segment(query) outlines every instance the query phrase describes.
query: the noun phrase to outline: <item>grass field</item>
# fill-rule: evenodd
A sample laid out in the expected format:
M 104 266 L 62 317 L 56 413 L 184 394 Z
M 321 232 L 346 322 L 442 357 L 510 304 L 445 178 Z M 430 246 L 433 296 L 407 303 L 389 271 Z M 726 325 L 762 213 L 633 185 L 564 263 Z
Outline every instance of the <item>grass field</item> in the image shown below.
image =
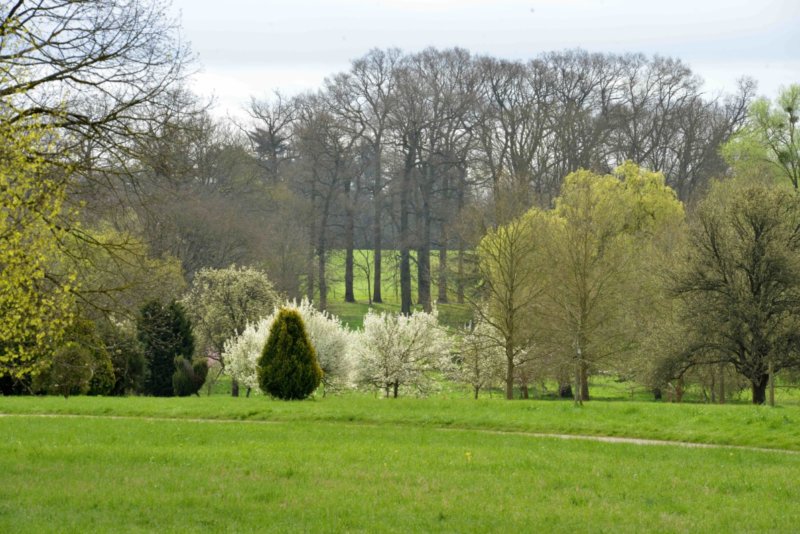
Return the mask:
M 329 283 L 328 310 L 342 319 L 344 323 L 353 328 L 360 328 L 363 324 L 363 317 L 369 309 L 369 297 L 372 290 L 368 285 L 366 272 L 358 266 L 372 263 L 372 250 L 354 250 L 355 267 L 354 293 L 357 303 L 344 303 L 344 250 L 331 251 L 328 263 Z M 382 294 L 384 303 L 373 306 L 377 311 L 400 312 L 399 277 L 395 250 L 385 250 L 384 257 L 382 284 Z M 455 287 L 454 283 L 450 288 L 450 304 L 438 304 L 440 322 L 448 326 L 459 327 L 471 320 L 471 310 L 467 304 L 456 304 Z M 432 296 L 435 300 L 438 291 L 438 252 L 433 252 L 431 256 L 432 282 Z M 416 268 L 412 267 L 412 298 L 416 301 Z M 415 256 L 412 252 L 412 262 Z
M 128 398 L 0 398 L 0 421 L 0 532 L 213 531 L 337 532 L 480 531 L 726 531 L 792 531 L 800 520 L 800 455 L 784 451 L 800 451 L 800 407 L 783 408 L 595 402 L 579 409 L 566 402 L 435 399 L 385 400 L 354 395 L 290 403 L 258 398 L 211 397 L 178 399 Z M 777 449 L 707 448 L 568 440 L 531 435 L 537 432 L 646 438 Z

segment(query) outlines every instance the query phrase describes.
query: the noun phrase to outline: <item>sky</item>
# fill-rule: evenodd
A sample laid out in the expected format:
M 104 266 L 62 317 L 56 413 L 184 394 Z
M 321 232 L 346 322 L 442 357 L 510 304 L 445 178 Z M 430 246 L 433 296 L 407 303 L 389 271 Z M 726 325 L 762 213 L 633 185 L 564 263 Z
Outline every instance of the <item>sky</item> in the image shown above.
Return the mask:
M 510 59 L 528 60 L 543 52 L 580 48 L 593 52 L 635 52 L 680 58 L 705 80 L 705 88 L 710 95 L 735 91 L 737 79 L 746 74 L 759 82 L 759 94 L 773 98 L 782 86 L 800 82 L 800 0 L 529 0 L 223 0 L 172 0 L 173 15 L 180 19 L 183 35 L 199 58 L 190 85 L 197 94 L 215 98 L 215 115 L 240 117 L 251 98 L 268 99 L 276 89 L 287 95 L 319 88 L 326 77 L 348 69 L 350 62 L 374 48 L 398 47 L 410 53 L 431 46 L 442 48 L 458 46 L 475 53 Z

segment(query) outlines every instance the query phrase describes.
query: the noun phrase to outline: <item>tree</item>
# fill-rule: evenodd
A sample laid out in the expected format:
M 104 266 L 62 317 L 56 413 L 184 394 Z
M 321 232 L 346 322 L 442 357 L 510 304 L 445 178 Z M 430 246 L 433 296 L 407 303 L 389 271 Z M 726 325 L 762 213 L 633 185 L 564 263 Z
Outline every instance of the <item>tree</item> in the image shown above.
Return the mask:
M 0 97 L 0 208 L 0 377 L 8 375 L 16 379 L 34 374 L 47 364 L 47 354 L 59 344 L 74 315 L 74 292 L 76 288 L 76 271 L 59 260 L 60 245 L 65 236 L 64 220 L 73 221 L 74 211 L 65 208 L 66 182 L 62 172 L 47 163 L 41 154 L 56 140 L 52 129 L 34 121 L 17 120 L 11 115 L 13 108 L 8 97 Z
M 538 302 L 544 293 L 546 280 L 541 274 L 544 259 L 542 241 L 544 234 L 549 231 L 544 214 L 535 209 L 489 231 L 478 246 L 479 268 L 481 279 L 480 295 L 482 299 L 474 304 L 474 308 L 488 328 L 485 332 L 489 341 L 503 351 L 505 363 L 505 394 L 507 400 L 512 400 L 516 368 L 532 357 L 530 350 L 536 339 L 535 315 Z
M 61 251 L 64 265 L 75 272 L 78 288 L 74 291 L 77 303 L 83 314 L 107 323 L 115 318 L 133 319 L 146 302 L 158 298 L 168 300 L 176 298 L 186 289 L 180 262 L 174 257 L 166 255 L 160 258 L 153 257 L 149 248 L 141 238 L 132 233 L 115 230 L 110 224 L 103 222 L 94 227 L 83 226 L 80 233 L 71 232 L 65 237 Z
M 386 397 L 398 397 L 401 387 L 412 387 L 424 394 L 434 386 L 431 377 L 432 372 L 443 368 L 449 363 L 450 343 L 449 337 L 438 324 L 436 312 L 430 313 L 415 311 L 410 315 L 386 313 L 376 313 L 370 309 L 364 319 L 364 329 L 356 345 L 357 366 L 356 370 L 357 382 L 365 386 L 383 390 Z
M 13 1 L 3 3 L 0 9 L 0 75 L 5 81 L 0 89 L 0 98 L 13 98 L 11 122 L 34 118 L 64 131 L 64 142 L 51 148 L 63 149 L 62 154 L 73 156 L 87 153 L 79 147 L 89 140 L 93 148 L 90 169 L 115 160 L 112 153 L 134 136 L 147 130 L 143 125 L 172 110 L 165 97 L 184 76 L 185 67 L 191 59 L 187 44 L 181 41 L 176 23 L 167 16 L 165 3 L 160 0 L 90 0 L 79 2 L 68 0 L 42 0 L 35 2 Z
M 307 335 L 302 317 L 296 310 L 281 309 L 271 327 L 269 336 L 257 364 L 257 374 L 260 387 L 266 393 L 282 400 L 298 400 L 305 399 L 319 386 L 323 374 L 316 357 L 316 352 Z
M 199 341 L 202 354 L 220 363 L 222 372 L 225 368 L 224 351 L 226 340 L 236 336 L 244 331 L 248 323 L 253 322 L 271 313 L 278 300 L 272 284 L 264 272 L 250 267 L 240 267 L 232 266 L 225 269 L 202 269 L 197 273 L 187 294 L 182 301 L 192 319 Z M 232 396 L 238 396 L 238 384 L 234 379 L 232 386 Z
M 800 219 L 800 199 L 793 190 L 757 185 L 740 188 L 718 185 L 700 206 L 690 234 L 690 251 L 686 265 L 677 270 L 673 290 L 683 303 L 682 325 L 687 333 L 674 357 L 682 370 L 699 365 L 729 364 L 750 381 L 754 405 L 766 402 L 766 388 L 771 374 L 800 365 Z
M 385 176 L 384 154 L 386 150 L 388 124 L 396 86 L 396 70 L 402 54 L 399 49 L 378 50 L 373 49 L 363 57 L 353 61 L 350 72 L 334 78 L 328 89 L 335 103 L 334 112 L 342 116 L 350 123 L 356 125 L 357 136 L 363 139 L 366 150 L 367 167 L 365 175 L 372 193 L 372 238 L 374 269 L 374 289 L 373 302 L 382 303 L 382 256 L 384 233 L 383 225 L 385 206 L 384 202 Z
M 330 390 L 334 391 L 350 385 L 354 336 L 341 322 L 341 320 L 325 311 L 319 311 L 306 298 L 299 302 L 285 302 L 281 308 L 297 311 L 303 319 L 311 343 L 315 348 L 318 362 L 323 372 L 322 382 L 326 393 Z M 247 326 L 241 334 L 226 341 L 223 356 L 226 363 L 226 373 L 246 387 L 248 395 L 251 389 L 258 390 L 257 371 L 257 361 L 261 354 L 279 310 L 277 308 L 271 315 Z
M 668 243 L 668 236 L 683 224 L 683 208 L 672 189 L 665 185 L 663 175 L 643 169 L 629 162 L 616 169 L 613 175 L 599 175 L 586 171 L 578 171 L 566 177 L 554 210 L 549 214 L 550 224 L 546 236 L 547 259 L 540 274 L 546 281 L 546 297 L 541 308 L 540 323 L 550 344 L 574 368 L 576 404 L 588 399 L 588 374 L 591 367 L 628 354 L 636 347 L 637 335 L 642 330 L 636 325 L 637 316 L 651 295 L 647 290 L 652 286 L 646 280 L 653 267 L 648 262 L 653 247 Z
M 787 180 L 796 191 L 800 186 L 800 133 L 797 129 L 798 117 L 800 117 L 800 84 L 792 84 L 780 93 L 775 104 L 762 97 L 751 104 L 744 128 L 723 147 L 723 152 L 731 165 L 738 173 L 751 174 L 746 171 L 758 165 L 760 171 L 776 176 L 780 181 Z
M 191 361 L 194 355 L 195 346 L 190 322 L 182 305 L 174 301 L 167 305 L 154 300 L 143 306 L 137 323 L 138 339 L 142 343 L 147 364 L 148 372 L 144 385 L 144 393 L 155 396 L 170 396 L 174 394 L 172 378 L 176 369 L 174 360 L 177 356 Z
M 498 344 L 492 328 L 485 321 L 478 321 L 477 324 L 470 324 L 456 343 L 454 348 L 455 359 L 447 370 L 447 375 L 457 382 L 469 385 L 473 390 L 474 398 L 478 399 L 481 390 L 492 386 L 504 378 L 506 370 L 506 356 L 502 347 Z

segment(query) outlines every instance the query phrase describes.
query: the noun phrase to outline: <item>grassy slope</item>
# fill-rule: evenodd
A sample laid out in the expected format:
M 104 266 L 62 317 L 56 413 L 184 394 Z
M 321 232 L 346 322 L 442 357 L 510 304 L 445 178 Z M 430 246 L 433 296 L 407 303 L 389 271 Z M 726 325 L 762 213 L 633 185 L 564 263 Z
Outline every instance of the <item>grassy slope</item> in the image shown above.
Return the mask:
M 355 250 L 355 265 L 354 293 L 357 303 L 343 303 L 344 291 L 344 253 L 340 250 L 331 252 L 328 265 L 330 292 L 328 296 L 328 310 L 338 316 L 352 328 L 360 328 L 363 323 L 363 316 L 367 313 L 370 292 L 364 271 L 357 266 L 365 263 L 366 259 L 372 260 L 372 253 L 368 250 Z M 382 292 L 384 304 L 374 306 L 377 310 L 399 312 L 399 283 L 393 258 L 394 251 L 388 250 L 385 253 Z M 450 294 L 451 304 L 438 304 L 441 322 L 449 326 L 458 327 L 469 321 L 472 315 L 468 305 L 455 303 L 455 294 Z M 432 286 L 432 295 L 435 300 L 438 293 L 438 251 L 431 255 L 431 267 L 433 275 Z M 412 297 L 416 300 L 416 271 L 412 268 Z
M 589 402 L 582 408 L 576 408 L 570 402 L 544 401 L 508 402 L 493 398 L 480 400 L 435 398 L 423 399 L 404 398 L 392 400 L 353 394 L 298 403 L 275 401 L 264 397 L 244 398 L 215 397 L 162 399 L 141 397 L 123 398 L 74 397 L 67 400 L 55 397 L 32 398 L 28 397 L 0 398 L 0 413 L 19 414 L 73 414 L 148 417 L 228 419 L 301 423 L 314 422 L 364 424 L 397 427 L 453 428 L 477 430 L 536 432 L 620 436 L 800 450 L 800 407 L 792 406 L 774 408 L 743 405 L 686 405 L 632 402 Z
M 483 532 L 546 531 L 682 532 L 792 531 L 800 520 L 799 461 L 786 454 L 723 449 L 716 450 L 568 441 L 469 430 L 445 431 L 419 413 L 419 402 L 355 403 L 356 419 L 377 422 L 376 427 L 335 422 L 349 411 L 348 404 L 337 402 L 278 403 L 252 398 L 236 406 L 259 406 L 258 412 L 286 422 L 267 424 L 172 421 L 14 417 L 0 418 L 0 473 L 0 532 L 237 531 Z M 433 419 L 451 420 L 459 414 L 483 428 L 530 425 L 543 413 L 518 411 L 523 403 L 505 403 L 490 410 L 501 417 L 498 423 L 481 404 L 476 408 L 435 406 Z M 168 401 L 138 404 L 125 399 L 111 412 L 125 412 L 124 404 L 141 413 L 168 413 Z M 186 398 L 176 410 L 187 416 L 212 406 Z M 238 413 L 233 403 L 220 405 L 220 415 Z M 593 414 L 606 422 L 616 419 L 604 410 Z M 738 417 L 750 417 L 756 412 L 737 406 Z M 329 410 L 322 420 L 312 420 L 322 405 Z M 95 399 L 99 411 L 109 411 L 103 399 Z M 388 424 L 394 417 L 412 426 Z M 756 419 L 759 432 L 770 431 Z M 725 420 L 737 417 L 723 409 Z

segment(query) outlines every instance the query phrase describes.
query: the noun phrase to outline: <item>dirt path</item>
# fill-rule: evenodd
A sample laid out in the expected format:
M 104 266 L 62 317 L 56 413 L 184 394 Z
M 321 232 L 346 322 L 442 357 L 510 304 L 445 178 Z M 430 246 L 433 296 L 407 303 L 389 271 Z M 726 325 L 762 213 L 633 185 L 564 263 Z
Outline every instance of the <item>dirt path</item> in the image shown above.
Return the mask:
M 754 452 L 779 453 L 794 455 L 800 455 L 800 451 L 749 446 L 718 444 L 625 437 L 533 432 L 509 430 L 494 430 L 475 428 L 453 428 L 429 427 L 433 430 L 451 432 L 476 432 L 503 435 L 518 435 L 536 438 L 589 441 L 607 443 L 631 444 L 642 446 L 673 446 L 689 448 L 739 450 Z M 288 424 L 290 422 L 240 419 L 216 419 L 194 418 L 138 416 L 63 414 L 8 414 L 0 413 L 0 417 L 76 418 L 91 419 L 122 420 L 141 420 L 159 422 L 182 422 L 228 424 L 236 423 L 247 424 Z M 367 426 L 376 427 L 387 426 L 367 423 L 356 423 L 330 422 L 337 424 L 349 426 Z

